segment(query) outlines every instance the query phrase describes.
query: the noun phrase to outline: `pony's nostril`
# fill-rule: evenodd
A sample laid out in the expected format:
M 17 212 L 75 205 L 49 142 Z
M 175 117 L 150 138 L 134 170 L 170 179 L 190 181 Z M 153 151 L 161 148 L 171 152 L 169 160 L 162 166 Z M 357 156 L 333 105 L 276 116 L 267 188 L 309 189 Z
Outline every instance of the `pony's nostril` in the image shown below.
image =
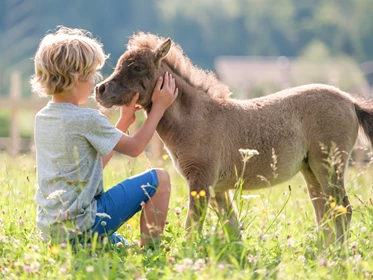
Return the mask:
M 102 84 L 98 87 L 98 91 L 100 95 L 101 94 L 102 95 L 105 91 L 105 86 L 106 85 Z

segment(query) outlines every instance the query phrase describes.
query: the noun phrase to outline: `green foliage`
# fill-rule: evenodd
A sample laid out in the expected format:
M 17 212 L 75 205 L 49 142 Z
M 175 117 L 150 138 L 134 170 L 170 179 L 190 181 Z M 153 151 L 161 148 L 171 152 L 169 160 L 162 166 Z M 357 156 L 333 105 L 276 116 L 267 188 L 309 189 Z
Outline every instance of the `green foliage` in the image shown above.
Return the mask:
M 32 156 L 23 156 L 12 159 L 2 153 L 0 163 L 0 278 L 11 279 L 172 279 L 367 279 L 373 278 L 373 241 L 372 166 L 360 169 L 351 167 L 347 177 L 347 188 L 354 210 L 349 242 L 345 247 L 337 243 L 325 248 L 320 240 L 313 217 L 312 207 L 300 175 L 285 184 L 269 189 L 242 193 L 237 199 L 241 212 L 240 221 L 243 225 L 242 240 L 234 239 L 222 226 L 222 220 L 209 208 L 202 237 L 192 231 L 190 239 L 185 238 L 186 233 L 183 227 L 187 212 L 187 201 L 188 189 L 183 179 L 178 175 L 168 159 L 160 165 L 170 173 L 173 186 L 168 220 L 161 246 L 153 250 L 140 248 L 136 245 L 139 238 L 138 227 L 139 218 L 138 214 L 122 226 L 119 232 L 124 235 L 133 246 L 127 248 L 95 242 L 72 248 L 68 243 L 50 247 L 41 240 L 39 232 L 35 229 L 36 205 L 34 198 L 36 180 L 34 168 L 35 161 Z M 152 163 L 143 156 L 135 160 L 122 156 L 113 158 L 104 173 L 105 187 L 109 187 L 126 177 L 151 167 Z
M 367 0 L 281 0 L 277 1 L 269 0 L 220 0 L 216 1 L 208 0 L 201 1 L 161 0 L 157 1 L 137 0 L 124 1 L 112 0 L 103 2 L 98 0 L 67 1 L 44 1 L 38 0 L 18 1 L 4 0 L 0 10 L 0 95 L 8 89 L 7 83 L 10 71 L 17 69 L 22 71 L 25 82 L 24 89 L 28 90 L 27 82 L 32 72 L 33 65 L 31 59 L 42 36 L 59 25 L 84 28 L 92 32 L 94 36 L 99 36 L 106 50 L 111 56 L 107 66 L 103 69 L 104 75 L 109 75 L 123 51 L 130 35 L 138 31 L 150 32 L 171 38 L 181 45 L 193 62 L 203 68 L 212 69 L 215 57 L 219 55 L 243 55 L 286 56 L 295 57 L 303 53 L 316 40 L 325 45 L 331 57 L 348 57 L 359 62 L 373 60 L 371 48 L 373 44 L 373 20 L 370 12 L 373 8 L 373 1 Z

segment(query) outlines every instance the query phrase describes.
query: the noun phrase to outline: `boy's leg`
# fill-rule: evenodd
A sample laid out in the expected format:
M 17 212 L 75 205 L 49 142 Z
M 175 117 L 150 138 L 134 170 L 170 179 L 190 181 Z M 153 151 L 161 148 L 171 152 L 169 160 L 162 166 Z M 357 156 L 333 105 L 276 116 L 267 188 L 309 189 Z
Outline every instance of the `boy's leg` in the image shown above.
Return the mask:
M 126 221 L 132 217 L 136 213 L 144 206 L 144 210 L 141 216 L 141 233 L 146 236 L 159 237 L 163 231 L 168 208 L 170 192 L 170 184 L 167 172 L 161 169 L 153 169 L 130 178 L 124 181 L 102 194 L 97 200 L 97 216 L 94 224 L 91 229 L 93 232 L 97 232 L 100 235 L 106 234 L 111 235 Z M 150 238 L 142 238 L 141 245 L 146 244 Z M 148 224 L 159 228 L 151 235 L 153 227 L 147 227 Z M 111 241 L 115 242 L 115 238 Z
M 125 222 L 131 218 L 136 213 L 141 210 L 142 204 L 147 202 L 151 196 L 153 196 L 157 188 L 158 184 L 157 172 L 153 169 L 152 169 L 127 179 L 103 193 L 102 195 L 97 198 L 97 212 L 95 221 L 91 229 L 92 232 L 96 232 L 100 235 L 106 234 L 110 236 L 114 232 Z
M 140 244 L 142 246 L 148 244 L 152 239 L 159 240 L 163 232 L 167 215 L 169 204 L 170 194 L 171 188 L 169 175 L 165 170 L 161 169 L 156 169 L 158 180 L 158 186 L 157 190 L 150 200 L 147 201 L 141 214 L 140 227 L 140 231 L 141 235 Z

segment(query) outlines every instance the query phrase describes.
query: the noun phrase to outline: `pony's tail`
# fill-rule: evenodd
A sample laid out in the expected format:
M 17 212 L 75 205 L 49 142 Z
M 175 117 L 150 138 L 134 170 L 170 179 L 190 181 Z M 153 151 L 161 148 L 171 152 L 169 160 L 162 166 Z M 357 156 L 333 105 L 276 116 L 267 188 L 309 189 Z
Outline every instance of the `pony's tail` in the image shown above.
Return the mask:
M 364 101 L 356 101 L 355 104 L 355 109 L 358 119 L 359 122 L 364 131 L 364 132 L 368 137 L 370 141 L 371 145 L 373 145 L 373 103 L 369 103 Z

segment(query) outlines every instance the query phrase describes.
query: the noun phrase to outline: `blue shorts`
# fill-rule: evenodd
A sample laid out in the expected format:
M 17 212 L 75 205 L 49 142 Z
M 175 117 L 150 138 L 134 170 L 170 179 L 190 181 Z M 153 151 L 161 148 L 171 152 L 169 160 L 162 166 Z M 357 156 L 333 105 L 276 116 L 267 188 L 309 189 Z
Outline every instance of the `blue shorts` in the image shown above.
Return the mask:
M 98 233 L 99 236 L 106 235 L 108 236 L 112 243 L 116 243 L 121 242 L 126 245 L 126 241 L 119 235 L 114 232 L 135 214 L 142 209 L 141 204 L 147 202 L 154 194 L 158 186 L 158 177 L 155 169 L 151 169 L 123 181 L 105 192 L 97 198 L 97 215 L 94 223 L 91 229 L 92 233 Z

